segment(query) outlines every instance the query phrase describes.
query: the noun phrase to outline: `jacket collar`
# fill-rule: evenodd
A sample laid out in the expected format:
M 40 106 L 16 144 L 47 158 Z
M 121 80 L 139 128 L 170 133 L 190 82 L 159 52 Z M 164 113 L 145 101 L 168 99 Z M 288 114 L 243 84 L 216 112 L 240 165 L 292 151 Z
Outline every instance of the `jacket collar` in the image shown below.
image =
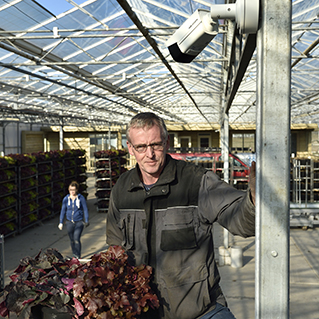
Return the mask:
M 175 178 L 176 174 L 176 166 L 173 159 L 172 159 L 170 155 L 167 154 L 166 156 L 164 168 L 158 180 L 155 185 L 157 186 L 159 185 L 163 185 L 171 183 Z M 140 169 L 138 164 L 136 164 L 136 166 L 131 176 L 130 186 L 128 190 L 129 191 L 131 191 L 136 188 L 143 188 L 143 186 L 142 182 L 140 178 L 141 174 Z

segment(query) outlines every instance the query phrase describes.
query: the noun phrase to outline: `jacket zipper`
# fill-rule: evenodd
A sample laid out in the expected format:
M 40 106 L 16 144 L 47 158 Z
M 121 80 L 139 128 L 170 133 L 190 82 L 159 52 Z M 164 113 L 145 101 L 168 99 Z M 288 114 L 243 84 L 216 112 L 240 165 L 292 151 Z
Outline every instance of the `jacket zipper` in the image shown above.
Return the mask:
M 72 223 L 74 223 L 73 216 L 74 218 L 74 203 L 76 202 L 71 199 L 72 207 Z

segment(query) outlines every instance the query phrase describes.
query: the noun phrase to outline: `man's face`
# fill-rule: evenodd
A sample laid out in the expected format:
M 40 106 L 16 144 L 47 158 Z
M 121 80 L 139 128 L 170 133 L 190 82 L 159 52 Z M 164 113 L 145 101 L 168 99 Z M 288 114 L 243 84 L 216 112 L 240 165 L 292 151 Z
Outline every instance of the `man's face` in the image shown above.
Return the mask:
M 130 135 L 131 143 L 127 142 L 128 148 L 131 155 L 135 156 L 136 160 L 139 165 L 142 175 L 144 184 L 151 184 L 156 182 L 160 175 L 165 163 L 165 159 L 168 147 L 169 147 L 169 138 L 165 141 L 162 140 L 161 131 L 158 126 L 154 126 L 150 129 L 142 128 L 130 128 Z M 137 152 L 140 150 L 147 145 L 145 152 Z

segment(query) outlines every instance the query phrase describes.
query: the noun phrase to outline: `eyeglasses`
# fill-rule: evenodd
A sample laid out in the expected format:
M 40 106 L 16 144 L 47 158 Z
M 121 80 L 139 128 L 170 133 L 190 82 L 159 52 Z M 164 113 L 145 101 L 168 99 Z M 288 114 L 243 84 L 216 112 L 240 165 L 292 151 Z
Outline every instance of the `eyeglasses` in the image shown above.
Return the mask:
M 164 150 L 164 147 L 165 143 L 161 142 L 159 143 L 145 144 L 136 145 L 132 145 L 135 150 L 139 153 L 144 153 L 146 152 L 148 147 L 150 147 L 155 151 L 160 151 Z

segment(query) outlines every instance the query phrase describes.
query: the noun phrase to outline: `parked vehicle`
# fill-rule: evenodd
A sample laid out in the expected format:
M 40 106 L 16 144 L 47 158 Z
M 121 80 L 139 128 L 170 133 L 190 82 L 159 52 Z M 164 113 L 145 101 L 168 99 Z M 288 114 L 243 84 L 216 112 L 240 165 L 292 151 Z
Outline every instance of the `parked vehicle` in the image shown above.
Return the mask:
M 189 161 L 194 162 L 198 165 L 200 165 L 213 170 L 217 173 L 221 172 L 223 169 L 222 153 L 201 152 L 187 153 L 175 153 L 171 152 L 173 153 L 169 153 L 174 159 Z M 249 174 L 249 167 L 247 164 L 234 154 L 230 153 L 229 156 L 229 166 L 231 170 L 233 179 L 248 178 Z

